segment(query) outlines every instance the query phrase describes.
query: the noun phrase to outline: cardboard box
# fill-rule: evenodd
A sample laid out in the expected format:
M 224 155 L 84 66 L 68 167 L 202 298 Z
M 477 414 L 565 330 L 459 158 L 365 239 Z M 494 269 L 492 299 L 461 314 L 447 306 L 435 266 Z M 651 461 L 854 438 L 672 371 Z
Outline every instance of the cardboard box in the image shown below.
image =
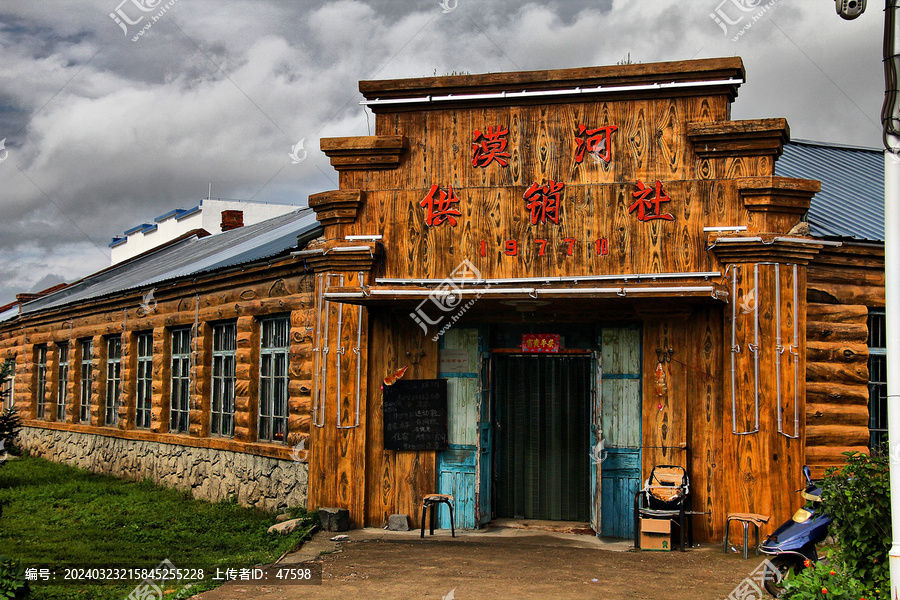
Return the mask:
M 656 551 L 668 551 L 672 550 L 672 520 L 666 519 L 640 518 L 640 542 L 641 550 Z

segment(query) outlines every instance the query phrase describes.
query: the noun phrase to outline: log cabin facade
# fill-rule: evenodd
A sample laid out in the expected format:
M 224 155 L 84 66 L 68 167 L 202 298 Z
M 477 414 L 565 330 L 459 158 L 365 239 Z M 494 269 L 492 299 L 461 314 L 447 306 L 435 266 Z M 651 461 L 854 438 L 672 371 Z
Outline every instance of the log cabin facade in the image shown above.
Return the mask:
M 745 76 L 740 58 L 363 82 L 359 88 L 376 117 L 375 136 L 321 139 L 321 148 L 339 174 L 339 189 L 311 195 L 308 208 L 257 226 L 206 237 L 190 236 L 29 303 L 0 326 L 0 356 L 15 360 L 15 400 L 26 419 L 23 445 L 36 453 L 127 476 L 152 476 L 215 500 L 235 493 L 242 502 L 272 509 L 292 503 L 348 508 L 353 526 L 382 526 L 394 512 L 416 518 L 423 494 L 439 492 L 455 496 L 458 528 L 474 528 L 501 517 L 589 522 L 599 536 L 631 537 L 632 496 L 655 464 L 681 464 L 690 476 L 697 539 L 721 541 L 726 512 L 762 512 L 778 524 L 793 513 L 802 464 L 821 470 L 841 462 L 841 451 L 867 449 L 869 432 L 868 314 L 884 304 L 883 247 L 808 235 L 800 226 L 820 185 L 816 179 L 775 174 L 790 131 L 784 119 L 730 120 L 730 107 Z M 446 381 L 446 434 L 439 448 L 400 449 L 385 408 L 385 387 L 396 381 Z M 260 250 L 153 273 L 184 257 L 250 245 L 261 234 Z M 84 445 L 88 439 L 108 454 L 75 457 L 58 447 Z M 127 461 L 97 458 L 125 452 Z M 419 434 L 414 422 L 401 435 Z

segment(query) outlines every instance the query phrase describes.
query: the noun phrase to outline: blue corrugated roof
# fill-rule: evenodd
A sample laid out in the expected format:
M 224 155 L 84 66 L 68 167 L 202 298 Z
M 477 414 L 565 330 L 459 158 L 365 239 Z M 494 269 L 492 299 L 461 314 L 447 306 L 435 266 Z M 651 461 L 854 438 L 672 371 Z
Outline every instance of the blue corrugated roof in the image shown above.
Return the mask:
M 25 314 L 131 290 L 151 287 L 159 283 L 197 274 L 277 256 L 297 247 L 299 236 L 311 236 L 319 226 L 314 211 L 309 208 L 303 208 L 262 222 L 201 238 L 193 236 L 91 275 L 59 291 L 23 305 L 21 313 Z
M 808 215 L 811 233 L 816 237 L 850 239 L 884 242 L 884 159 L 882 150 L 800 140 L 795 140 L 785 144 L 782 156 L 775 163 L 775 175 L 821 180 L 821 191 L 814 196 Z

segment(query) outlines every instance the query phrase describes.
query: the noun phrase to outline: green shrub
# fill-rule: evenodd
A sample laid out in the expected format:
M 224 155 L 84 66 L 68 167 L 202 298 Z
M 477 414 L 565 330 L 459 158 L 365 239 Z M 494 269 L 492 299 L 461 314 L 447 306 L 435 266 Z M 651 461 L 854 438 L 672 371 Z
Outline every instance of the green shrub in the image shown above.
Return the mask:
M 784 588 L 785 592 L 782 598 L 788 600 L 858 600 L 873 597 L 870 589 L 842 568 L 826 564 L 835 562 L 834 556 L 829 553 L 830 560 L 813 564 L 807 559 L 805 568 L 785 580 Z
M 25 577 L 25 570 L 23 566 L 14 560 L 4 556 L 0 556 L 0 598 L 5 599 L 16 600 L 28 598 L 29 594 L 29 587 L 28 582 Z
M 822 509 L 834 519 L 829 532 L 835 537 L 839 550 L 836 556 L 838 566 L 844 569 L 871 589 L 877 589 L 888 595 L 890 577 L 888 555 L 891 544 L 891 529 L 889 463 L 887 452 L 875 453 L 870 456 L 854 452 L 847 452 L 847 465 L 839 469 L 829 469 L 822 483 Z
M 15 452 L 16 447 L 15 445 L 16 437 L 21 428 L 21 420 L 16 407 L 11 407 L 4 410 L 0 415 L 0 440 L 2 440 L 5 450 Z

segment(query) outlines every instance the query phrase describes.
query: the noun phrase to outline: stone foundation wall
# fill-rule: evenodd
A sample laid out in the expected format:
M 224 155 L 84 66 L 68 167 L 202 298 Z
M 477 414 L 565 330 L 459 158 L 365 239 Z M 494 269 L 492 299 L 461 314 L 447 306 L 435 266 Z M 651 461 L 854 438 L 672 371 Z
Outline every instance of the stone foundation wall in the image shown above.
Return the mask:
M 234 496 L 239 504 L 272 511 L 291 506 L 306 506 L 308 494 L 308 466 L 304 463 L 229 451 L 184 446 L 148 441 L 130 440 L 84 433 L 29 427 L 23 427 L 18 437 L 18 445 L 32 455 L 98 473 L 136 480 L 148 479 L 171 488 L 190 491 L 195 498 L 216 502 Z

